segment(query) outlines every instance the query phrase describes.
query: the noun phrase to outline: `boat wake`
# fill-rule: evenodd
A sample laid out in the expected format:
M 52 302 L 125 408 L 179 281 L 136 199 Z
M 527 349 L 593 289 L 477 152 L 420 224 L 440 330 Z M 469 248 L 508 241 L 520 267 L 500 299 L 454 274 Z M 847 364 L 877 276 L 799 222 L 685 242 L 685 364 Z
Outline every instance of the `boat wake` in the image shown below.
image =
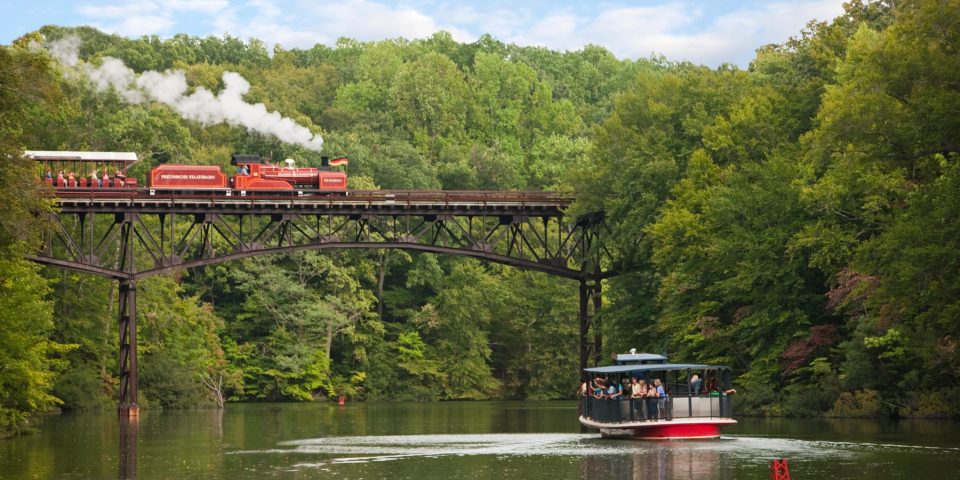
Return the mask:
M 315 461 L 295 463 L 292 468 L 307 468 L 338 464 L 379 462 L 418 458 L 438 458 L 446 456 L 490 456 L 503 457 L 534 456 L 663 458 L 668 457 L 703 457 L 718 460 L 723 457 L 734 459 L 739 463 L 767 464 L 771 458 L 788 457 L 793 461 L 802 461 L 806 458 L 821 460 L 825 457 L 841 460 L 855 460 L 859 457 L 875 455 L 882 452 L 921 451 L 931 454 L 957 455 L 959 448 L 872 443 L 841 442 L 746 436 L 724 436 L 717 440 L 693 441 L 638 441 L 601 439 L 595 434 L 452 434 L 448 435 L 412 435 L 323 437 L 282 442 L 272 449 L 235 451 L 231 454 L 290 454 L 301 455 Z

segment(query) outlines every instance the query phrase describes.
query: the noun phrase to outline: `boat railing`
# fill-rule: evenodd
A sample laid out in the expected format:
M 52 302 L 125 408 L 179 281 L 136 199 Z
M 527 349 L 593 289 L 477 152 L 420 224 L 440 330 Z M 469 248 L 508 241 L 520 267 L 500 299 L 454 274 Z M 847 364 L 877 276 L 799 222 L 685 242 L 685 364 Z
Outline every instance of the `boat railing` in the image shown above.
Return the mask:
M 732 418 L 732 397 L 727 395 L 701 395 L 693 396 L 667 397 L 663 403 L 665 412 L 659 412 L 659 402 L 643 398 L 596 398 L 592 396 L 585 396 L 581 398 L 581 414 L 585 417 L 601 423 L 620 423 L 640 421 L 650 418 L 655 418 L 672 420 L 706 418 Z

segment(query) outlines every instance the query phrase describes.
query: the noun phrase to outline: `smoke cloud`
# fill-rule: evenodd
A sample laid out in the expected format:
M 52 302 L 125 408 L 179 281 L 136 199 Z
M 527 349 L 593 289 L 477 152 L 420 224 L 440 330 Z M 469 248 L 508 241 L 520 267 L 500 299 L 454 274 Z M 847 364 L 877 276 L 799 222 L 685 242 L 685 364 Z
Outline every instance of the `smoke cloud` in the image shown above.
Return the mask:
M 249 92 L 250 84 L 237 72 L 224 72 L 222 79 L 225 87 L 217 94 L 198 86 L 192 93 L 186 94 L 189 88 L 184 72 L 180 70 L 148 71 L 138 74 L 124 64 L 121 60 L 111 57 L 105 57 L 99 66 L 79 62 L 80 37 L 71 36 L 60 40 L 48 43 L 47 48 L 63 65 L 78 68 L 99 91 L 115 90 L 125 101 L 135 104 L 154 101 L 167 105 L 184 118 L 207 126 L 222 123 L 244 127 L 251 131 L 274 136 L 280 140 L 318 152 L 322 149 L 323 140 L 321 136 L 312 134 L 308 129 L 274 111 L 268 111 L 263 103 L 251 104 L 243 100 L 243 96 Z

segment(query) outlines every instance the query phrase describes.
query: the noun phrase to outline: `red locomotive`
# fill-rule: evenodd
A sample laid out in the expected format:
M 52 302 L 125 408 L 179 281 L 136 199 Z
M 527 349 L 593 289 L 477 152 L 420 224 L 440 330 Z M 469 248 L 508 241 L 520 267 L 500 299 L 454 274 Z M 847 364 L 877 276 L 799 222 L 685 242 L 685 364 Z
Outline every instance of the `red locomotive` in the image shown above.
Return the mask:
M 256 193 L 274 193 L 295 192 L 300 195 L 311 193 L 347 193 L 347 173 L 331 170 L 333 166 L 346 165 L 348 161 L 345 157 L 331 160 L 323 156 L 321 168 L 297 168 L 293 160 L 287 159 L 284 165 L 271 164 L 254 155 L 232 155 L 231 164 L 238 167 L 237 174 L 231 177 L 224 173 L 219 166 L 168 164 L 158 166 L 148 171 L 146 192 L 152 195 L 163 192 L 221 192 L 225 195 Z M 26 155 L 42 163 L 46 183 L 60 190 L 65 189 L 89 190 L 102 189 L 137 189 L 136 178 L 127 178 L 124 173 L 131 164 L 137 161 L 135 153 L 101 152 L 71 152 L 27 151 Z

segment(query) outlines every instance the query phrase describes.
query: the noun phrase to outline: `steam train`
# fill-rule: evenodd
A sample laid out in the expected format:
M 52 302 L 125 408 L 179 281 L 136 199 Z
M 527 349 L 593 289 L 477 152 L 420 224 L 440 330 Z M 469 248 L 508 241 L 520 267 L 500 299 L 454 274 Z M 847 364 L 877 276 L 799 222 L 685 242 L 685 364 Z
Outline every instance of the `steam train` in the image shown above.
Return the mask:
M 164 193 L 219 193 L 225 196 L 245 196 L 252 193 L 287 194 L 305 195 L 310 194 L 347 194 L 347 174 L 333 168 L 349 163 L 346 157 L 332 159 L 321 157 L 321 167 L 297 167 L 294 160 L 286 159 L 282 165 L 270 163 L 257 155 L 232 155 L 230 164 L 237 167 L 237 173 L 231 177 L 218 166 L 202 165 L 165 164 L 153 168 L 148 172 L 145 193 L 152 195 Z M 25 155 L 37 161 L 44 181 L 59 192 L 72 191 L 97 192 L 138 191 L 138 180 L 125 175 L 127 168 L 138 160 L 134 152 L 94 152 L 26 151 Z

